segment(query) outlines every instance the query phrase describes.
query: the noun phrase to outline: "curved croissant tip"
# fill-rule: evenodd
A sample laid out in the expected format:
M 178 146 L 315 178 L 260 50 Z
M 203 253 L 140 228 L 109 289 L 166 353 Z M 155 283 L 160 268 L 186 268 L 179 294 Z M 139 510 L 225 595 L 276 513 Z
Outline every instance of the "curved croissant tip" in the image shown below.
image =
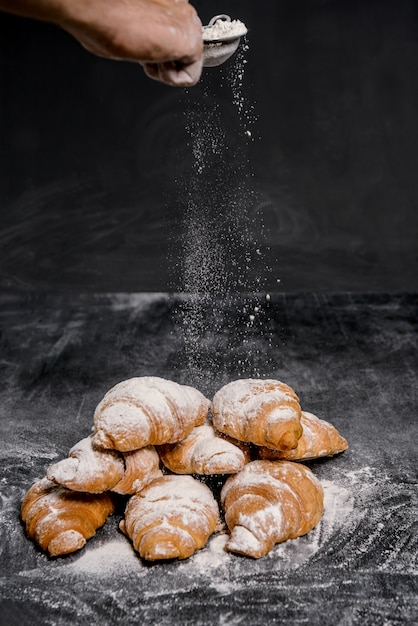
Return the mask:
M 260 541 L 253 533 L 243 526 L 237 525 L 232 530 L 231 534 L 226 546 L 227 551 L 255 558 L 259 558 L 263 556 L 268 552 Z
M 196 548 L 195 542 L 190 534 L 183 529 L 161 524 L 150 529 L 144 534 L 139 542 L 138 548 L 134 545 L 142 558 L 150 561 L 176 559 L 184 559 L 190 557 L 194 552 Z
M 51 557 L 67 554 L 78 550 L 84 547 L 86 540 L 82 534 L 75 530 L 70 529 L 62 532 L 51 540 L 48 545 L 48 552 Z
M 65 483 L 71 480 L 76 476 L 77 470 L 79 466 L 79 460 L 73 457 L 69 457 L 51 465 L 47 470 L 47 478 L 52 481 L 56 483 L 65 485 Z
M 274 449 L 281 451 L 287 451 L 295 449 L 302 434 L 302 427 L 296 427 L 293 429 L 287 430 L 283 432 L 283 428 L 281 424 L 273 424 L 268 426 L 265 433 L 266 442 Z
M 216 455 L 210 459 L 208 461 L 205 465 L 205 474 L 230 474 L 237 473 L 245 466 L 244 456 L 240 457 L 227 452 Z
M 108 449 L 114 449 L 114 442 L 111 436 L 101 429 L 96 429 L 92 437 L 92 442 L 93 446 L 100 448 Z
M 144 546 L 140 545 L 140 554 L 142 558 L 152 561 L 159 560 L 181 559 L 189 557 L 191 554 L 184 555 L 178 545 L 174 542 L 168 539 L 166 540 L 161 540 L 155 543 L 149 542 Z
M 344 437 L 340 436 L 339 445 L 339 452 L 342 452 L 348 449 L 349 448 L 348 443 L 348 442 Z

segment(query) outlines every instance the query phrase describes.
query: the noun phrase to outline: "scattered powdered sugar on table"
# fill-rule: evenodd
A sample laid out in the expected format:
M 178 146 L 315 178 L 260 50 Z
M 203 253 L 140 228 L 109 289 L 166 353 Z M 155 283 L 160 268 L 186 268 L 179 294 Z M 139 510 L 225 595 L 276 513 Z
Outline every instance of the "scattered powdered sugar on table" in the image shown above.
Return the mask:
M 354 513 L 354 494 L 348 489 L 333 481 L 325 480 L 321 482 L 324 489 L 324 513 L 319 525 L 306 536 L 279 544 L 266 556 L 259 563 L 267 561 L 277 570 L 287 571 L 299 567 L 320 551 L 322 546 L 331 540 L 333 536 L 343 533 L 345 527 L 350 526 L 350 518 Z M 220 592 L 232 592 L 235 578 L 244 566 L 247 571 L 252 568 L 257 571 L 257 561 L 236 556 L 224 550 L 229 536 L 228 532 L 218 532 L 211 537 L 206 546 L 188 559 L 173 564 L 182 578 L 205 581 L 208 586 L 215 586 Z M 77 560 L 60 568 L 70 573 L 104 578 L 129 575 L 134 573 L 141 576 L 147 574 L 148 565 L 135 553 L 129 540 L 122 535 L 116 538 L 111 538 L 104 544 L 94 548 L 87 544 Z M 167 567 L 164 563 L 157 567 Z
M 308 545 L 309 551 L 312 555 L 319 550 L 322 544 L 329 540 L 336 531 L 343 529 L 345 524 L 353 513 L 354 509 L 354 497 L 350 490 L 337 483 L 330 480 L 322 480 L 321 482 L 324 492 L 324 510 L 322 518 L 318 526 L 311 531 L 308 536 L 309 540 Z
M 27 569 L 13 575 L 13 601 L 24 602 L 43 611 L 59 612 L 61 623 L 100 623 L 104 607 L 130 619 L 129 623 L 155 623 L 155 617 L 162 611 L 173 611 L 177 603 L 190 605 L 203 592 L 219 610 L 228 624 L 228 609 L 231 599 L 251 597 L 252 591 L 263 594 L 266 585 L 273 584 L 281 597 L 294 593 L 295 582 L 292 574 L 298 570 L 303 582 L 308 577 L 315 576 L 315 588 L 331 584 L 330 576 L 337 574 L 349 585 L 354 578 L 371 572 L 417 574 L 417 563 L 412 551 L 417 542 L 409 511 L 417 500 L 416 485 L 399 485 L 396 478 L 373 467 L 360 467 L 354 471 L 347 471 L 344 465 L 322 463 L 312 468 L 317 475 L 322 475 L 321 481 L 324 491 L 324 513 L 320 522 L 308 535 L 276 545 L 269 554 L 258 560 L 242 557 L 226 552 L 224 548 L 229 535 L 226 531 L 219 531 L 211 537 L 205 547 L 187 560 L 148 564 L 134 552 L 131 542 L 117 530 L 117 524 L 112 517 L 82 551 L 54 561 L 31 549 L 34 555 L 26 564 Z M 28 553 L 28 545 L 21 528 L 16 525 L 16 503 L 5 499 L 1 517 L 11 518 L 5 526 L 7 536 L 4 540 L 13 554 Z M 409 547 L 403 555 L 402 546 L 409 541 Z
M 117 575 L 117 573 L 128 574 L 133 571 L 141 570 L 141 560 L 135 552 L 130 542 L 122 536 L 120 538 L 114 539 L 96 548 L 86 549 L 80 554 L 80 558 L 68 566 L 69 570 L 75 573 L 104 577 Z

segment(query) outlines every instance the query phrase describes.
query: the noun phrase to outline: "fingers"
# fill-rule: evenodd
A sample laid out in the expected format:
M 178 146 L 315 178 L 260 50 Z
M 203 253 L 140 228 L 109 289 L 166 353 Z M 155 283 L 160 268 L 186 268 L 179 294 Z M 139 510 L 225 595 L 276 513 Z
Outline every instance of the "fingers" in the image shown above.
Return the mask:
M 143 63 L 144 70 L 147 76 L 155 80 L 171 86 L 182 87 L 187 87 L 195 85 L 199 80 L 202 70 L 202 60 L 200 59 L 190 63 L 184 63 L 177 61 L 173 62 L 155 63 Z M 181 2 L 186 0 L 177 0 Z
M 198 82 L 202 69 L 202 24 L 194 7 L 186 0 L 118 0 L 91 0 L 88 4 L 91 10 L 86 11 L 88 18 L 81 19 L 77 12 L 60 25 L 72 35 L 90 52 L 102 57 L 141 63 L 148 77 L 168 85 L 177 86 L 192 86 Z M 79 7 L 79 3 L 70 1 L 69 5 Z

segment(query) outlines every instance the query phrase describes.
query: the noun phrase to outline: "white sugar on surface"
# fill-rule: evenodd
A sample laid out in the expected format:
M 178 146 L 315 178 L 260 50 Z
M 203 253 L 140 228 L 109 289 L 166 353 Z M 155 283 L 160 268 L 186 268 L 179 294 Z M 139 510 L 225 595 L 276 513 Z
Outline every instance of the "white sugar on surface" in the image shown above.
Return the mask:
M 90 548 L 87 546 L 80 555 L 80 558 L 67 567 L 70 571 L 81 574 L 104 577 L 109 576 L 117 576 L 118 572 L 125 574 L 129 571 L 134 572 L 140 570 L 142 565 L 141 561 L 135 553 L 131 544 L 126 538 L 122 537 L 110 541 L 96 548 Z
M 266 420 L 266 429 L 270 424 L 274 425 L 280 422 L 285 422 L 300 418 L 294 395 L 290 389 L 273 387 L 262 389 L 257 388 L 259 384 L 259 380 L 249 379 L 239 379 L 229 383 L 217 391 L 213 399 L 213 405 L 215 413 L 214 420 L 216 426 L 219 430 L 223 430 L 236 437 L 235 429 L 239 432 L 243 429 L 243 425 L 257 420 L 265 411 L 265 407 L 269 404 L 272 408 Z M 268 378 L 263 383 L 269 383 Z M 288 405 L 289 400 L 293 405 Z M 272 381 L 274 385 L 277 381 Z
M 146 499 L 154 504 L 160 504 L 163 508 L 171 503 L 174 507 L 181 506 L 200 508 L 202 504 L 212 507 L 214 503 L 214 499 L 211 491 L 206 485 L 191 477 L 186 475 L 177 475 L 173 476 L 169 475 L 151 485 L 142 493 L 146 493 Z
M 47 471 L 48 478 L 64 486 L 74 489 L 84 490 L 84 488 L 93 486 L 93 490 L 104 491 L 115 484 L 108 485 L 107 479 L 111 468 L 111 476 L 115 476 L 115 480 L 122 477 L 124 472 L 124 464 L 122 458 L 118 457 L 113 451 L 99 450 L 94 448 L 91 436 L 81 440 L 70 449 L 69 454 L 69 458 L 64 459 L 50 466 Z M 103 481 L 103 487 L 101 490 L 99 482 Z
M 247 33 L 247 29 L 244 23 L 237 19 L 231 21 L 222 19 L 219 19 L 211 26 L 204 28 L 203 33 L 204 40 L 210 41 L 220 39 L 227 37 L 241 37 Z
M 244 554 L 249 554 L 258 553 L 260 549 L 260 542 L 255 533 L 244 525 L 236 525 L 232 531 L 230 540 L 228 542 L 228 547 L 233 551 L 237 551 Z M 244 518 L 243 520 L 244 524 L 246 521 Z
M 336 480 L 323 480 L 324 496 L 324 512 L 320 524 L 304 537 L 279 544 L 263 559 L 263 568 L 274 567 L 275 571 L 289 571 L 304 565 L 308 560 L 335 540 L 354 532 L 356 525 L 365 513 L 354 505 L 356 494 L 363 489 L 369 489 L 375 481 L 375 470 L 371 468 L 361 468 L 347 476 L 339 471 Z M 100 578 L 114 581 L 129 576 L 147 577 L 151 572 L 144 561 L 135 553 L 129 540 L 115 529 L 107 541 L 95 547 L 92 539 L 79 554 L 75 554 L 70 563 L 63 558 L 56 569 L 51 570 L 50 560 L 45 559 L 45 565 L 29 572 L 22 572 L 21 576 L 33 576 L 56 575 L 67 581 L 69 576 L 80 576 L 88 582 L 89 578 Z M 225 545 L 229 538 L 229 532 L 219 532 L 212 536 L 205 547 L 187 560 L 172 564 L 171 572 L 177 572 L 183 582 L 205 581 L 208 586 L 218 589 L 220 593 L 232 593 L 235 585 L 239 587 L 239 576 L 243 568 L 248 572 L 250 567 L 256 570 L 258 565 L 253 561 L 244 560 L 225 551 Z M 157 566 L 167 568 L 167 564 Z
M 270 538 L 280 539 L 283 527 L 285 521 L 283 515 L 283 506 L 280 501 L 275 503 L 271 503 L 257 510 L 250 514 L 239 513 L 237 520 L 239 528 L 241 526 L 248 530 L 258 539 Z M 291 502 L 290 509 L 294 506 Z
M 80 552 L 58 560 L 52 560 L 38 552 L 27 563 L 28 569 L 18 572 L 16 580 L 18 584 L 13 592 L 18 601 L 40 604 L 40 596 L 44 609 L 58 609 L 60 616 L 76 607 L 78 619 L 70 623 L 99 623 L 91 601 L 94 596 L 100 604 L 100 616 L 104 605 L 110 620 L 116 602 L 119 612 L 140 624 L 144 622 L 143 603 L 150 602 L 157 616 L 158 608 L 167 609 L 167 601 L 181 608 L 188 593 L 199 593 L 206 589 L 212 601 L 223 607 L 224 617 L 217 623 L 234 624 L 234 617 L 228 613 L 229 599 L 239 596 L 250 598 L 253 583 L 262 593 L 262 585 L 271 583 L 289 591 L 290 599 L 294 590 L 294 571 L 300 568 L 305 572 L 311 569 L 310 559 L 316 576 L 315 585 L 320 595 L 322 585 L 329 585 L 329 568 L 342 568 L 344 581 L 349 584 L 355 572 L 377 571 L 392 576 L 394 572 L 407 576 L 417 574 L 416 559 L 410 550 L 405 550 L 405 541 L 416 541 L 409 507 L 416 501 L 416 486 L 401 484 L 391 469 L 386 472 L 372 465 L 348 471 L 345 462 L 332 462 L 316 466 L 323 479 L 325 510 L 320 524 L 306 536 L 279 544 L 264 558 L 257 560 L 239 557 L 224 550 L 229 533 L 220 532 L 212 536 L 205 547 L 186 560 L 149 566 L 134 551 L 129 540 L 118 531 L 114 520 L 107 524 L 106 537 L 100 531 Z M 22 495 L 21 487 L 12 489 L 4 482 L 0 482 L 0 493 L 3 503 L 1 514 L 5 538 L 13 554 L 28 553 L 27 540 L 16 520 L 16 510 Z M 22 457 L 30 461 L 34 452 L 30 443 Z M 85 594 L 80 593 L 81 586 L 89 591 Z M 391 525 L 394 535 L 386 529 Z
M 209 401 L 196 389 L 186 385 L 180 385 L 170 380 L 157 377 L 137 377 L 120 382 L 108 391 L 97 407 L 94 415 L 96 443 L 105 447 L 113 447 L 124 452 L 140 448 L 154 442 L 153 438 L 158 437 L 158 443 L 178 440 L 200 420 L 205 408 L 209 406 Z M 155 424 L 166 425 L 158 431 Z

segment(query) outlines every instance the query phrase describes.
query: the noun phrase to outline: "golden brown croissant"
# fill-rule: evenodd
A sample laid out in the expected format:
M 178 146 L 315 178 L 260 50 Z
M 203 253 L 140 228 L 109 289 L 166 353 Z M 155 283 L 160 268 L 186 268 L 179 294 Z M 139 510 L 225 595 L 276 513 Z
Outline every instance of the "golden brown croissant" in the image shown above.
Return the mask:
M 320 521 L 323 510 L 323 491 L 322 486 L 310 470 L 303 465 L 286 461 L 271 461 L 261 460 L 248 463 L 241 472 L 228 478 L 221 491 L 221 499 L 225 512 L 225 519 L 231 534 L 226 546 L 228 551 L 256 558 L 266 555 L 277 543 L 306 534 Z
M 107 518 L 114 511 L 114 504 L 111 496 L 107 493 L 93 495 L 91 494 L 75 492 L 59 486 L 45 477 L 33 485 L 28 491 L 23 500 L 21 510 L 21 517 L 25 524 L 28 536 L 36 541 L 43 550 L 48 551 L 50 556 L 60 556 L 81 549 L 89 538 L 93 536 L 96 530 L 104 524 Z
M 120 529 L 132 539 L 134 548 L 146 560 L 185 559 L 204 546 L 218 524 L 219 514 L 218 506 L 209 488 L 191 476 L 167 475 L 157 479 L 140 492 L 129 498 L 124 517 L 120 524 Z
M 117 493 L 125 495 L 131 495 L 141 490 L 156 478 L 163 475 L 160 469 L 160 458 L 154 446 L 148 446 L 132 452 L 126 452 L 122 454 L 125 465 L 125 472 L 123 477 L 111 490 Z
M 280 459 L 297 461 L 302 460 L 310 460 L 326 456 L 331 456 L 341 452 L 348 448 L 348 444 L 344 437 L 341 436 L 336 428 L 328 422 L 319 418 L 311 413 L 302 411 L 301 423 L 303 428 L 303 432 L 296 448 L 289 451 L 276 451 L 266 448 L 259 448 L 259 454 L 260 458 L 274 460 Z
M 165 466 L 173 472 L 180 474 L 199 474 L 203 475 L 224 474 L 231 474 L 240 471 L 250 459 L 249 447 L 239 442 L 235 444 L 218 434 L 210 423 L 206 423 L 194 428 L 188 436 L 180 442 L 175 444 L 166 444 L 158 447 L 158 452 Z
M 300 423 L 301 411 L 297 395 L 290 387 L 283 383 L 273 380 L 244 379 L 234 381 L 221 388 L 214 396 L 211 409 L 215 428 L 224 433 L 236 439 L 279 450 L 286 450 L 295 448 L 302 433 L 302 428 Z
M 123 460 L 120 454 L 112 450 L 106 450 L 95 446 L 91 436 L 80 441 L 71 448 L 68 458 L 62 460 L 50 466 L 47 471 L 47 478 L 64 487 L 77 491 L 92 493 L 101 493 L 113 488 L 124 476 L 125 468 Z
M 95 429 L 94 440 L 96 444 L 105 448 L 117 449 L 123 452 L 135 450 L 145 446 L 176 442 L 186 437 L 195 426 L 203 424 L 207 417 L 210 402 L 196 389 L 157 377 L 140 377 L 123 381 L 108 391 L 97 407 L 94 415 Z

